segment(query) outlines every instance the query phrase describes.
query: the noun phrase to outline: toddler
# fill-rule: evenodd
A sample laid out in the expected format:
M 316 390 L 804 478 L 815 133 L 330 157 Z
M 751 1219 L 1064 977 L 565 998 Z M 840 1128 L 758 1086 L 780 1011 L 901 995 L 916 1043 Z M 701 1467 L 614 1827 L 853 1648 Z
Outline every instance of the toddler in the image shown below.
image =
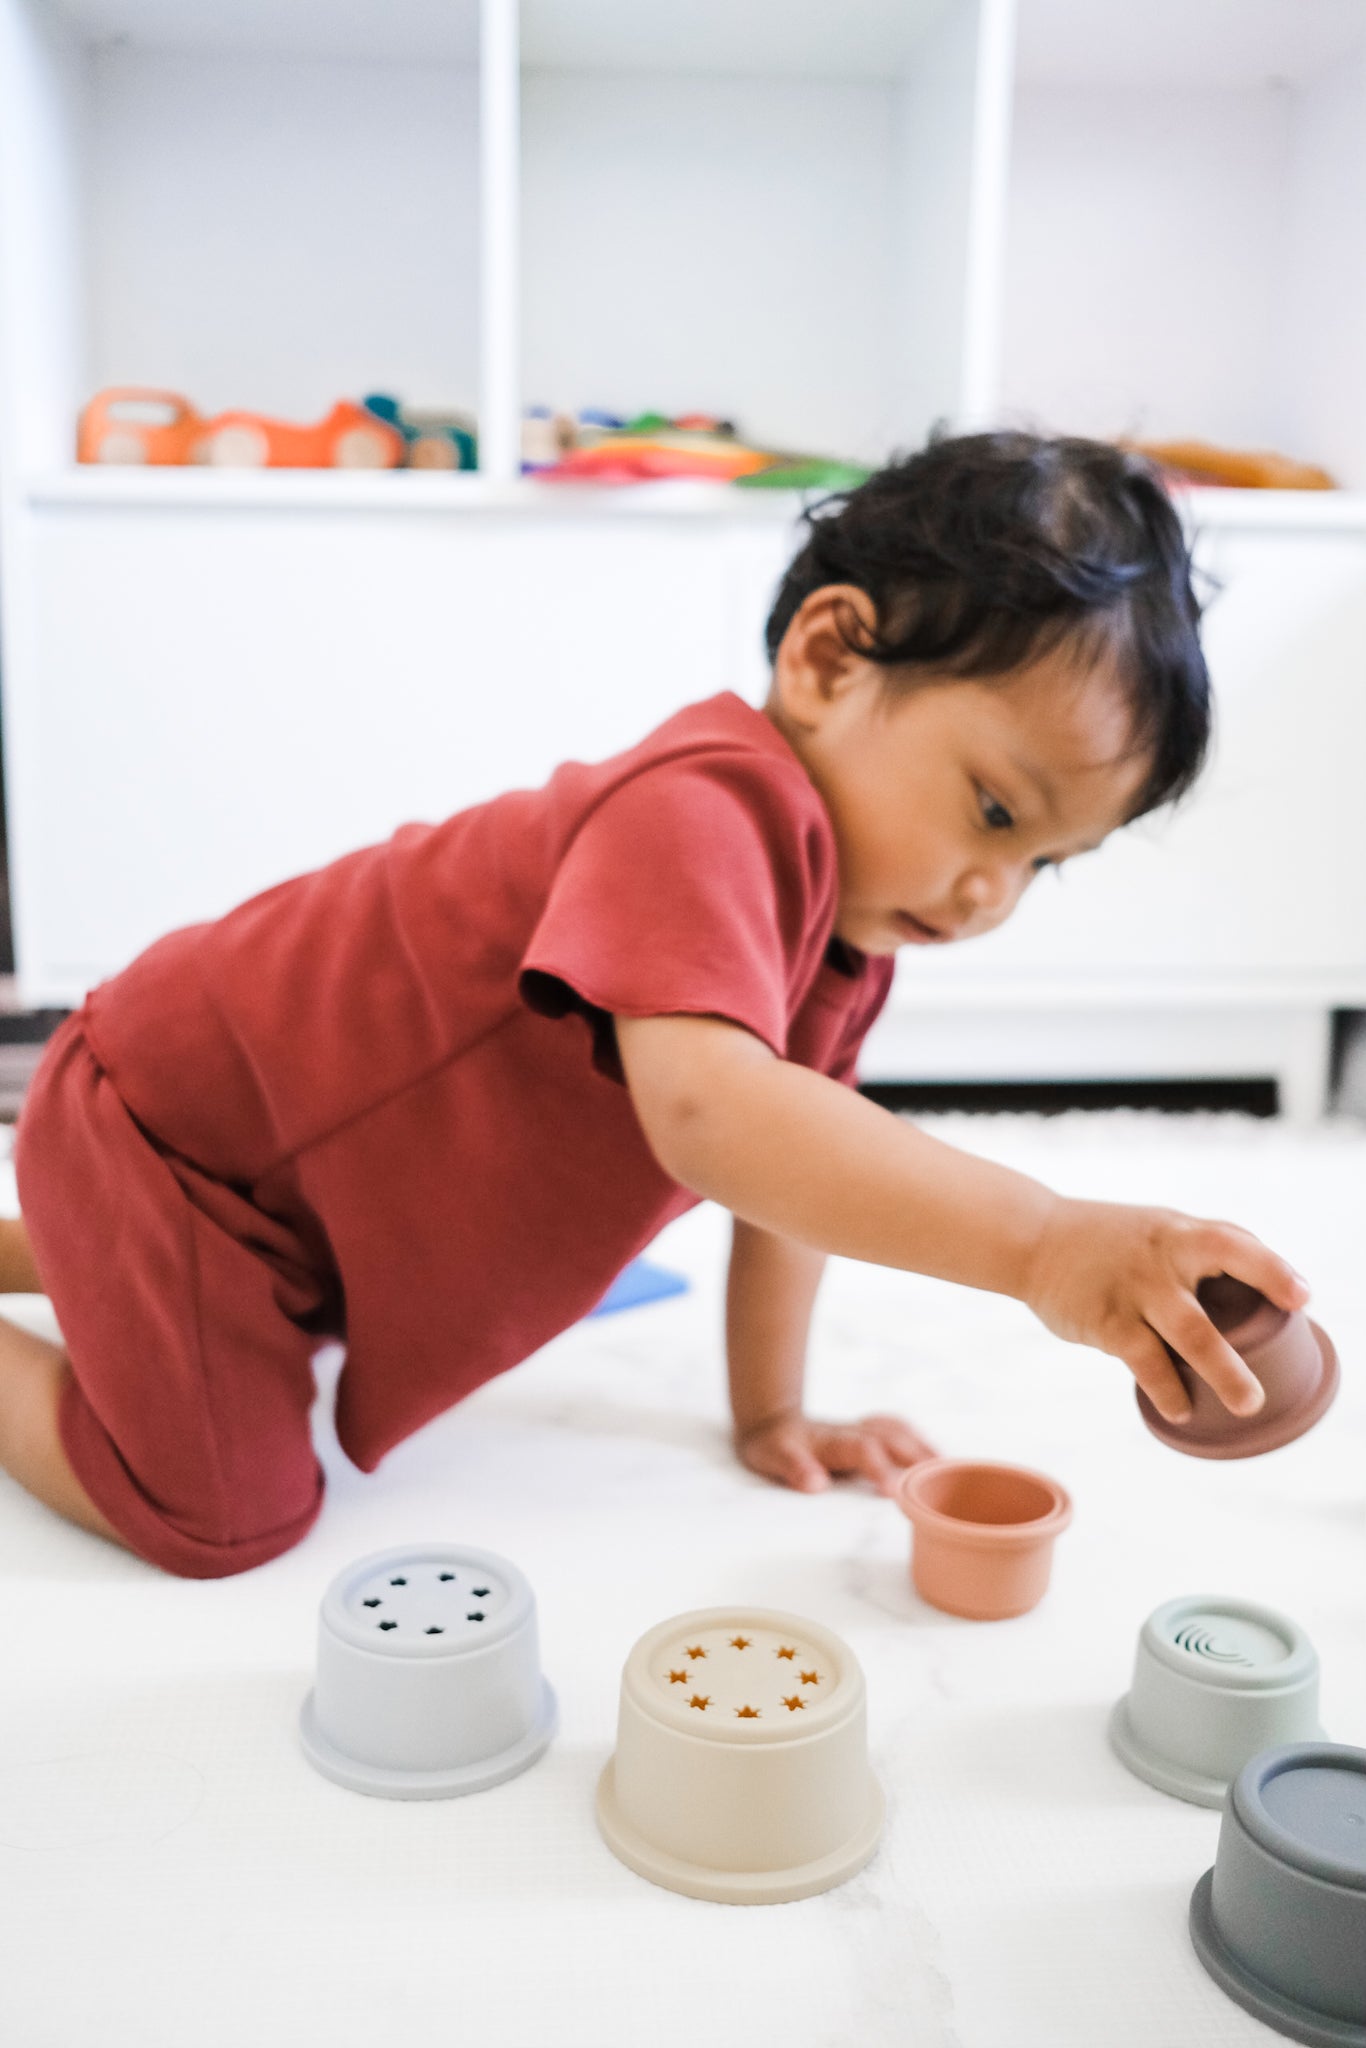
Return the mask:
M 1294 1271 L 1243 1229 L 1163 1210 L 1077 1201 L 927 1136 L 852 1090 L 858 1046 L 886 998 L 897 951 L 964 941 L 1001 925 L 1034 880 L 1190 786 L 1208 743 L 1209 696 L 1184 537 L 1159 481 L 1142 459 L 1103 444 L 1003 433 L 941 440 L 816 509 L 768 623 L 772 686 L 762 710 L 726 693 L 683 710 L 626 753 L 393 837 L 161 941 L 92 995 L 52 1038 L 21 1117 L 16 1158 L 23 1219 L 3 1232 L 0 1285 L 51 1295 L 65 1349 L 0 1323 L 0 1465 L 57 1511 L 177 1574 L 210 1577 L 248 1569 L 298 1543 L 320 1510 L 323 1484 L 309 1432 L 313 1353 L 329 1338 L 346 1343 L 335 1418 L 345 1453 L 368 1471 L 399 1441 L 582 1316 L 667 1221 L 707 1197 L 734 1214 L 726 1335 L 737 1454 L 757 1473 L 807 1491 L 849 1472 L 885 1488 L 928 1447 L 889 1416 L 836 1427 L 804 1415 L 801 1371 L 822 1257 L 833 1252 L 1017 1296 L 1059 1335 L 1115 1353 L 1169 1420 L 1189 1410 L 1164 1344 L 1175 1347 L 1236 1414 L 1253 1412 L 1262 1391 L 1196 1304 L 1199 1279 L 1225 1270 L 1293 1310 L 1308 1296 Z

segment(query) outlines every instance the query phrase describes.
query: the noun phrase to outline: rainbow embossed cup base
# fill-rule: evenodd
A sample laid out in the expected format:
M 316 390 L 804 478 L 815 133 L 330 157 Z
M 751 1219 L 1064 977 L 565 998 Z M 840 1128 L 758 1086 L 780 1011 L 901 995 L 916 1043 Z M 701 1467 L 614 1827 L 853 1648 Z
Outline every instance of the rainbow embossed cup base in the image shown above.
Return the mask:
M 1200 1594 L 1167 1601 L 1148 1617 L 1139 1634 L 1130 1692 L 1116 1704 L 1109 1724 L 1110 1747 L 1131 1772 L 1155 1788 L 1196 1804 L 1220 1807 L 1234 1778 L 1250 1758 L 1271 1746 L 1319 1738 L 1318 1705 L 1319 1660 L 1299 1625 L 1266 1607 L 1236 1598 Z

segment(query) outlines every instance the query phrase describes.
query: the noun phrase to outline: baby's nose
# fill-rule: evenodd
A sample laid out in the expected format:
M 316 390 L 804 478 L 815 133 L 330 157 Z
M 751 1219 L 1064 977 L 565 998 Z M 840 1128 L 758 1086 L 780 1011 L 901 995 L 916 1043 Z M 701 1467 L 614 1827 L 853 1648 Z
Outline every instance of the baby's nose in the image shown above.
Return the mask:
M 1016 893 L 1011 870 L 1003 865 L 999 867 L 973 869 L 964 877 L 961 887 L 962 901 L 970 913 L 997 915 L 1009 907 Z

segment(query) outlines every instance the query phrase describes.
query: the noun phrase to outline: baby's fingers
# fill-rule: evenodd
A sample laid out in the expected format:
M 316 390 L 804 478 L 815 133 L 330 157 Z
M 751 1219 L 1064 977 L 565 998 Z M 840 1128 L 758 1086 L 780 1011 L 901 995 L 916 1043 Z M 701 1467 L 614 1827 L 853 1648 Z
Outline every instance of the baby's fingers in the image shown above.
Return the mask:
M 1166 1421 L 1176 1424 L 1187 1422 L 1191 1412 L 1191 1403 L 1165 1347 L 1154 1332 L 1143 1330 L 1129 1340 L 1119 1354 L 1132 1373 L 1138 1385 Z
M 1266 1397 L 1259 1381 L 1216 1328 L 1193 1295 L 1187 1295 L 1154 1327 L 1190 1369 L 1208 1384 L 1226 1409 L 1238 1416 L 1251 1416 L 1261 1408 Z
M 915 1430 L 899 1417 L 876 1414 L 866 1418 L 861 1427 L 885 1445 L 896 1465 L 903 1468 L 938 1455 L 934 1447 Z
M 1261 1292 L 1278 1307 L 1290 1312 L 1303 1308 L 1311 1295 L 1308 1283 L 1285 1261 L 1254 1236 L 1236 1226 L 1223 1224 L 1213 1226 L 1209 1251 L 1211 1273 L 1217 1268 Z
M 850 1431 L 845 1441 L 841 1457 L 841 1470 L 866 1478 L 880 1493 L 891 1494 L 901 1477 L 902 1465 L 894 1459 L 884 1442 L 864 1425 Z
M 830 1475 L 825 1466 L 806 1444 L 800 1433 L 761 1432 L 740 1442 L 739 1449 L 743 1462 L 759 1475 L 792 1489 L 809 1493 L 826 1490 L 830 1484 Z

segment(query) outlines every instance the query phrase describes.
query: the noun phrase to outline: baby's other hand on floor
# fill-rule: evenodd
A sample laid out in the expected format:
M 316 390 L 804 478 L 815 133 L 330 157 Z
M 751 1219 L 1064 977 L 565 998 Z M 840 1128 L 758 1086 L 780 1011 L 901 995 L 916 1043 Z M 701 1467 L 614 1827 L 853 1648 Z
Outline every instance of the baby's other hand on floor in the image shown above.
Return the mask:
M 796 1412 L 775 1416 L 736 1435 L 736 1449 L 744 1465 L 776 1483 L 812 1494 L 830 1487 L 832 1476 L 864 1477 L 885 1495 L 893 1492 L 905 1468 L 937 1454 L 911 1426 L 894 1416 L 874 1415 L 849 1424 L 825 1423 Z

